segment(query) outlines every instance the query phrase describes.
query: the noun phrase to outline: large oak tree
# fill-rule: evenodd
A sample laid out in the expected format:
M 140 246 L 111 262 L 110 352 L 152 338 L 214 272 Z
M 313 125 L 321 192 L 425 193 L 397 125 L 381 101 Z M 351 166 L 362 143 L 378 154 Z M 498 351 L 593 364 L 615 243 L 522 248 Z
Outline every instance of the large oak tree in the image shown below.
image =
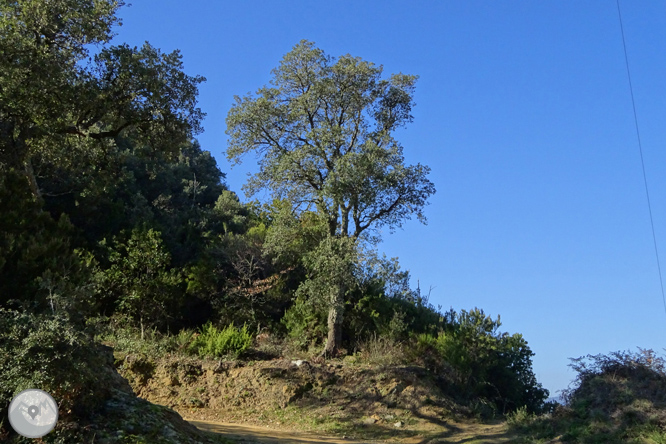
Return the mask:
M 328 237 L 313 253 L 320 252 L 321 258 L 306 257 L 312 277 L 306 288 L 317 281 L 333 287 L 320 290 L 329 294 L 328 336 L 325 353 L 336 354 L 341 342 L 341 327 L 345 296 L 349 290 L 349 272 L 335 273 L 330 267 L 342 268 L 341 259 L 355 257 L 349 251 L 349 240 L 354 243 L 375 239 L 378 227 L 396 228 L 413 215 L 425 223 L 423 208 L 436 188 L 427 178 L 430 168 L 421 164 L 405 165 L 403 148 L 393 136 L 396 129 L 412 121 L 413 93 L 417 76 L 395 73 L 386 79 L 382 79 L 382 67 L 348 54 L 334 59 L 310 42 L 301 40 L 282 60 L 277 68 L 273 70 L 270 85 L 260 88 L 255 95 L 237 98 L 227 117 L 229 141 L 227 157 L 238 163 L 244 154 L 255 152 L 259 154 L 259 170 L 246 185 L 246 191 L 251 195 L 262 189 L 270 191 L 273 197 L 290 201 L 293 212 L 316 211 L 327 225 Z

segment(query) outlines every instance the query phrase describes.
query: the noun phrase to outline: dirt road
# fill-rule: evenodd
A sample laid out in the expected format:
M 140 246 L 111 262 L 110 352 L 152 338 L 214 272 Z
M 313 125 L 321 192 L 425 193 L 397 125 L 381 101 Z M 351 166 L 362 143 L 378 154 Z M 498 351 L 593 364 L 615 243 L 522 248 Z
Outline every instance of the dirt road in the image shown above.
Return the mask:
M 223 434 L 227 437 L 239 443 L 248 443 L 275 444 L 279 443 L 310 444 L 372 444 L 387 441 L 357 440 L 323 436 L 312 434 L 279 431 L 261 427 L 224 423 L 190 420 L 189 422 L 201 429 L 211 432 Z M 428 436 L 404 439 L 394 442 L 405 444 L 435 444 L 440 443 L 455 444 L 496 444 L 512 442 L 511 435 L 507 433 L 503 424 L 456 424 L 451 426 L 449 430 L 439 433 L 435 433 Z

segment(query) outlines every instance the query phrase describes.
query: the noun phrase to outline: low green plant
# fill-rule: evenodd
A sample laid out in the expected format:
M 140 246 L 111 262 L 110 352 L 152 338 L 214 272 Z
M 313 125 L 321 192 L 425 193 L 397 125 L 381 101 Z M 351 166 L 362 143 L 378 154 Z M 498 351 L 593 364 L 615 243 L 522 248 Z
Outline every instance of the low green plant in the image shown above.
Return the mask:
M 523 428 L 527 427 L 535 421 L 536 417 L 534 413 L 528 411 L 527 407 L 523 406 L 510 413 L 506 417 L 506 422 L 508 426 L 514 429 Z
M 127 354 L 136 354 L 143 355 L 154 358 L 163 356 L 168 353 L 178 350 L 178 336 L 172 336 L 161 333 L 155 328 L 145 330 L 143 340 L 140 329 L 128 322 L 124 321 L 122 317 L 114 317 L 113 326 L 95 337 L 96 340 L 111 346 L 117 351 Z
M 642 437 L 646 439 L 649 444 L 666 444 L 666 433 L 655 426 L 651 426 L 651 427 L 643 432 Z
M 173 341 L 178 349 L 187 349 L 193 341 L 194 335 L 194 331 L 187 329 L 185 329 L 178 332 L 178 334 L 173 337 Z
M 223 329 L 219 329 L 210 322 L 202 327 L 201 332 L 191 343 L 189 349 L 202 357 L 215 357 L 217 358 L 229 355 L 237 358 L 245 352 L 252 344 L 252 338 L 245 325 L 241 328 L 236 327 L 232 324 Z

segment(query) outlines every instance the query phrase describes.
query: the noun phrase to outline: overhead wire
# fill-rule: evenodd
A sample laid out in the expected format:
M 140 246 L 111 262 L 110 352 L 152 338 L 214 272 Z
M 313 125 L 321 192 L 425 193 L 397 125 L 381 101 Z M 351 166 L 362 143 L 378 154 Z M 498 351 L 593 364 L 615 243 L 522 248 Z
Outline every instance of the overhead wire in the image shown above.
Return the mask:
M 616 0 L 624 53 L 625 62 L 629 86 L 635 126 L 641 163 L 648 208 L 655 254 L 664 309 L 666 314 L 666 296 L 664 292 L 664 288 L 657 243 L 648 185 L 641 140 L 638 121 L 633 88 L 629 63 L 624 29 L 620 5 L 620 1 Z

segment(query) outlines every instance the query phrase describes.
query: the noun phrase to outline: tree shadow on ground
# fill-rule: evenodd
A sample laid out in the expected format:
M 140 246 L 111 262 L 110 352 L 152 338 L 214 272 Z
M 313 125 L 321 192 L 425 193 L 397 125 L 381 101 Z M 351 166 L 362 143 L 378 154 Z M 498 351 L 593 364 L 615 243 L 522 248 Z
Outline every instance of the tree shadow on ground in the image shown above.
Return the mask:
M 437 388 L 433 382 L 426 384 L 424 380 L 426 376 L 422 368 L 405 368 L 393 373 L 386 369 L 362 369 L 353 376 L 358 379 L 352 382 L 346 381 L 342 384 L 333 384 L 326 387 L 316 386 L 291 404 L 305 412 L 319 410 L 325 417 L 316 421 L 330 433 L 341 434 L 348 437 L 379 440 L 411 438 L 410 442 L 428 443 L 445 442 L 470 442 L 477 438 L 471 437 L 462 441 L 442 441 L 467 432 L 467 428 L 455 422 L 455 417 L 461 417 L 451 410 L 457 404 Z M 508 435 L 504 433 L 488 436 L 500 440 Z M 432 392 L 417 392 L 425 388 L 431 389 Z

